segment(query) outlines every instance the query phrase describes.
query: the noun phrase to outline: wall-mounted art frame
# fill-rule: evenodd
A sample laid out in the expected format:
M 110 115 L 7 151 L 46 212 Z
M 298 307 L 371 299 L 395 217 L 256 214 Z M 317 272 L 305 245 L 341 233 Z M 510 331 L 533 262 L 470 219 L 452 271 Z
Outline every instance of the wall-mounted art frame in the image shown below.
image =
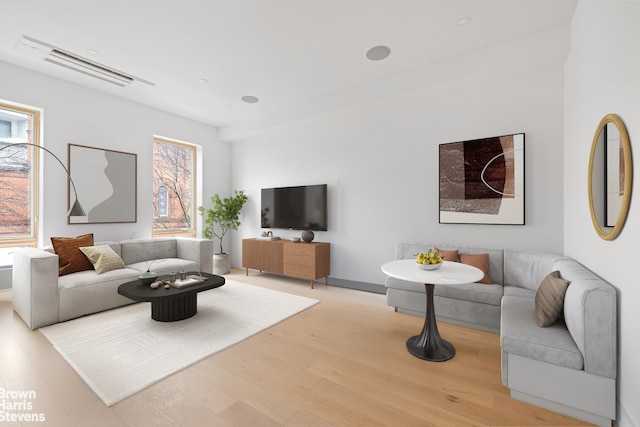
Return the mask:
M 68 162 L 70 175 L 76 187 L 78 198 L 86 212 L 86 216 L 68 216 L 68 224 L 105 223 L 132 223 L 137 221 L 137 158 L 136 154 L 73 144 L 68 144 Z M 68 191 L 69 205 L 75 201 L 72 192 Z
M 496 224 L 525 225 L 524 149 L 525 143 L 525 133 L 520 133 L 496 137 L 439 144 L 439 223 Z

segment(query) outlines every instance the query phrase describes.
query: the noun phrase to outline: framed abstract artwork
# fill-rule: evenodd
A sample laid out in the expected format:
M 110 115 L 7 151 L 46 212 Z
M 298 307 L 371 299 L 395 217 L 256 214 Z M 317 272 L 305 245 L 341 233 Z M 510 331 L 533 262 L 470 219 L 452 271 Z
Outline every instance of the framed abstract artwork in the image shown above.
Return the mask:
M 439 223 L 496 224 L 525 225 L 524 149 L 525 143 L 525 133 L 514 134 L 482 139 L 448 143 L 439 145 Z
M 132 223 L 137 221 L 137 155 L 130 153 L 72 144 L 68 144 L 68 162 L 70 175 L 76 187 L 78 199 L 85 211 L 86 216 L 68 216 L 68 224 L 105 223 Z M 71 188 L 68 194 L 69 206 L 75 201 Z

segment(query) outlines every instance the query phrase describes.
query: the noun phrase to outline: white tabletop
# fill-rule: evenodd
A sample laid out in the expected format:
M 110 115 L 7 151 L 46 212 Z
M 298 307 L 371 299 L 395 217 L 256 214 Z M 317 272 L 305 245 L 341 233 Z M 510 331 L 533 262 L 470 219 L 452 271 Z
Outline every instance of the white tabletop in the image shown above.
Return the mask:
M 446 285 L 457 285 L 476 282 L 484 277 L 484 273 L 479 269 L 469 265 L 456 262 L 444 261 L 442 266 L 434 270 L 423 270 L 418 267 L 415 259 L 407 259 L 403 260 L 397 260 L 388 262 L 382 265 L 382 271 L 387 275 L 399 279 L 423 284 Z

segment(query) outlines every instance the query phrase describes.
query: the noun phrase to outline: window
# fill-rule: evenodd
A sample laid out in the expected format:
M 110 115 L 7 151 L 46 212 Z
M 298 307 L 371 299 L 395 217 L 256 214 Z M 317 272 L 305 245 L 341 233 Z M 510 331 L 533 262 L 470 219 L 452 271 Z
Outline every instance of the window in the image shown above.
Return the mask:
M 37 232 L 38 228 L 38 165 L 41 151 L 24 143 L 40 145 L 40 111 L 16 105 L 0 102 L 0 160 L 0 247 L 37 246 L 38 238 Z
M 157 198 L 157 213 L 159 217 L 168 217 L 168 192 L 166 186 L 162 186 L 158 189 Z
M 186 143 L 159 137 L 154 137 L 153 148 L 153 197 L 154 205 L 153 236 L 168 235 L 175 235 L 196 236 L 194 220 L 195 216 L 195 203 L 196 147 Z

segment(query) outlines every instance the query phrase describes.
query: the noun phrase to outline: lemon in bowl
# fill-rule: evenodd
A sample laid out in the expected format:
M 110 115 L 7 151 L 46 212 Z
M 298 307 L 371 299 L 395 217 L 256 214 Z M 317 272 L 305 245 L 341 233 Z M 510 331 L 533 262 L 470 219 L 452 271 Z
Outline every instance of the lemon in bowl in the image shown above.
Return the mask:
M 427 270 L 434 270 L 438 268 L 442 265 L 443 259 L 439 252 L 430 249 L 427 253 L 420 253 L 416 254 L 416 261 L 417 265 L 420 269 Z

